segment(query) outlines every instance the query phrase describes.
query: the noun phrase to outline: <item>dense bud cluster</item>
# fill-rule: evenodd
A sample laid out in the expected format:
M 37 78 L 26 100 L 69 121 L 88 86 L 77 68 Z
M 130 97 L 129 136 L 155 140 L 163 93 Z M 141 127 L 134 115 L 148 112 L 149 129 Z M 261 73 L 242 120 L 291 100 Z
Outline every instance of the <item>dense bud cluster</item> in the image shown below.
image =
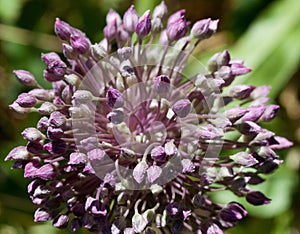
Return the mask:
M 192 51 L 201 41 L 213 35 L 217 31 L 218 20 L 204 19 L 190 25 L 185 16 L 185 10 L 180 10 L 166 18 L 168 9 L 163 1 L 151 12 L 147 11 L 140 17 L 131 5 L 122 18 L 116 11 L 110 10 L 106 18 L 107 24 L 104 30 L 104 39 L 93 45 L 84 33 L 57 18 L 53 30 L 62 41 L 63 59 L 54 52 L 41 55 L 46 67 L 43 74 L 45 80 L 52 83 L 52 89 L 44 89 L 30 72 L 19 70 L 13 72 L 22 84 L 35 87 L 30 92 L 21 94 L 10 106 L 14 111 L 21 113 L 39 112 L 42 116 L 35 127 L 27 128 L 21 133 L 28 145 L 15 147 L 5 159 L 14 161 L 13 168 L 23 169 L 25 178 L 29 179 L 28 192 L 33 203 L 39 207 L 34 214 L 34 221 L 39 222 L 52 220 L 54 226 L 61 229 L 68 228 L 74 232 L 83 227 L 94 233 L 159 233 L 160 229 L 173 233 L 222 233 L 248 214 L 241 204 L 233 201 L 228 204 L 216 204 L 208 194 L 228 190 L 254 205 L 268 204 L 271 200 L 251 186 L 264 182 L 263 175 L 274 172 L 282 162 L 275 152 L 293 145 L 288 140 L 260 126 L 259 123 L 274 120 L 279 109 L 278 105 L 267 105 L 269 86 L 256 87 L 251 85 L 231 85 L 237 76 L 248 73 L 252 70 L 244 66 L 242 61 L 232 59 L 227 50 L 216 54 L 209 60 L 207 68 L 192 74 L 186 71 Z

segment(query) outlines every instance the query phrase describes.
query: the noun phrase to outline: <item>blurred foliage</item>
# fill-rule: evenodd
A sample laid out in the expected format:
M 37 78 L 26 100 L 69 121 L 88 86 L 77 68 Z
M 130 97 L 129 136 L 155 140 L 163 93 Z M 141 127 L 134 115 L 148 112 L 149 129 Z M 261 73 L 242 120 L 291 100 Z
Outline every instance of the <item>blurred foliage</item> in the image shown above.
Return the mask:
M 221 19 L 219 32 L 210 40 L 199 45 L 194 55 L 204 63 L 215 52 L 228 47 L 233 57 L 245 59 L 245 64 L 253 69 L 252 73 L 238 80 L 237 82 L 258 85 L 271 85 L 273 102 L 279 102 L 283 107 L 277 119 L 268 125 L 269 129 L 294 141 L 296 147 L 281 154 L 286 163 L 274 174 L 267 177 L 267 182 L 258 187 L 274 200 L 269 206 L 255 207 L 245 204 L 249 210 L 250 216 L 236 227 L 227 232 L 232 234 L 245 233 L 268 234 L 299 233 L 300 227 L 299 217 L 300 203 L 299 168 L 300 160 L 299 154 L 300 128 L 299 73 L 300 51 L 300 0 L 294 0 L 184 0 L 165 0 L 171 12 L 183 8 L 187 9 L 187 17 L 193 22 L 200 18 L 209 17 Z M 147 9 L 152 9 L 160 0 L 137 0 L 133 1 L 125 0 L 79 0 L 75 1 L 67 0 L 53 0 L 49 1 L 39 0 L 0 0 L 0 111 L 1 115 L 0 128 L 0 160 L 2 161 L 12 147 L 25 143 L 19 133 L 26 127 L 35 125 L 38 116 L 33 114 L 25 117 L 11 112 L 7 107 L 16 97 L 20 93 L 28 90 L 16 82 L 11 74 L 13 69 L 24 69 L 29 70 L 38 78 L 40 83 L 46 87 L 42 77 L 42 69 L 43 65 L 40 59 L 40 53 L 53 50 L 57 52 L 61 50 L 59 42 L 53 35 L 53 24 L 56 17 L 62 18 L 74 26 L 84 30 L 92 41 L 99 41 L 102 37 L 102 30 L 105 25 L 105 15 L 110 7 L 117 10 L 122 14 L 131 4 L 135 3 L 137 11 L 141 14 Z M 50 224 L 33 224 L 33 216 L 35 208 L 31 203 L 26 192 L 27 181 L 23 179 L 21 171 L 10 171 L 11 162 L 1 162 L 0 173 L 0 234 L 31 233 L 47 233 L 52 234 L 69 232 L 53 229 Z M 229 201 L 238 199 L 230 194 L 220 194 L 215 198 L 221 201 Z

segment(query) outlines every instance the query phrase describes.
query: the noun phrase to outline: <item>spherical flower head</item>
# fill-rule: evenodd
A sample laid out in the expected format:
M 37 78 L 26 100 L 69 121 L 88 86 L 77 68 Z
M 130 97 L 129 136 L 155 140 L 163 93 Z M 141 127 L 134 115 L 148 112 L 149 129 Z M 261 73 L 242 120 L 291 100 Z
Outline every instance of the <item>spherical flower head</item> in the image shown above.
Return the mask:
M 191 26 L 190 35 L 184 9 L 177 11 L 166 20 L 167 6 L 162 2 L 153 10 L 152 18 L 148 10 L 139 18 L 133 6 L 129 7 L 122 18 L 117 12 L 111 9 L 107 14 L 103 40 L 93 44 L 83 32 L 56 18 L 54 29 L 59 39 L 63 40 L 63 59 L 55 52 L 42 53 L 42 61 L 46 64 L 42 75 L 52 88 L 45 89 L 39 85 L 31 73 L 23 70 L 13 71 L 18 80 L 25 85 L 35 87 L 27 93 L 21 94 L 9 107 L 20 114 L 27 114 L 35 112 L 41 116 L 35 127 L 29 127 L 20 132 L 26 143 L 11 150 L 5 159 L 14 162 L 12 169 L 23 169 L 25 178 L 29 180 L 28 195 L 37 208 L 33 218 L 37 223 L 52 220 L 53 226 L 62 229 L 68 228 L 74 232 L 82 228 L 95 233 L 154 233 L 158 231 L 177 233 L 220 233 L 236 224 L 248 214 L 245 207 L 234 201 L 227 204 L 221 204 L 213 199 L 215 191 L 224 190 L 245 198 L 246 202 L 256 206 L 270 203 L 271 199 L 253 188 L 266 180 L 263 175 L 274 173 L 283 162 L 277 155 L 278 151 L 292 146 L 292 142 L 266 129 L 266 125 L 261 123 L 271 121 L 277 116 L 279 105 L 267 105 L 270 86 L 257 87 L 250 84 L 233 85 L 236 77 L 250 72 L 244 61 L 232 59 L 228 50 L 217 53 L 210 58 L 205 70 L 191 54 L 199 42 L 210 37 L 216 32 L 218 20 L 203 19 Z M 189 61 L 198 65 L 193 68 L 193 75 L 189 74 Z

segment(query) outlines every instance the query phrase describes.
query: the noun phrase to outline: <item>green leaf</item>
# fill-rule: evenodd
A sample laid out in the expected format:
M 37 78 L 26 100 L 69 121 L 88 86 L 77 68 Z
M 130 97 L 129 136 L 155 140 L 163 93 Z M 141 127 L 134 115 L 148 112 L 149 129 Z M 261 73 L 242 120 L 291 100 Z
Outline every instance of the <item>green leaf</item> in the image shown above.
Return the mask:
M 21 1 L 19 0 L 8 0 L 10 1 L 4 0 L 0 0 L 0 19 L 1 19 L 6 22 L 11 22 L 13 21 L 19 16 L 22 5 Z
M 160 1 L 158 0 L 135 0 L 135 8 L 138 14 L 141 15 L 146 11 L 149 10 L 152 12 L 155 6 L 159 4 Z
M 245 64 L 254 70 L 248 75 L 238 78 L 233 84 L 246 83 L 257 85 L 272 85 L 271 97 L 276 97 L 280 91 L 295 72 L 298 67 L 300 59 L 300 30 L 299 26 L 300 22 L 300 1 L 296 0 L 288 0 L 286 1 L 276 1 L 268 8 L 263 13 L 250 27 L 249 29 L 235 45 L 230 49 L 232 57 L 245 59 Z

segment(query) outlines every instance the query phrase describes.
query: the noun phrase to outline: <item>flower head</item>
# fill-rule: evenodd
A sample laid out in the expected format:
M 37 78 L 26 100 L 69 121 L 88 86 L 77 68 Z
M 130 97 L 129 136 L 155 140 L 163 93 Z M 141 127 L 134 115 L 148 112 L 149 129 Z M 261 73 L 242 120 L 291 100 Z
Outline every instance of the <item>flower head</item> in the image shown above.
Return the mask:
M 248 215 L 245 209 L 240 203 L 218 204 L 207 195 L 217 190 L 229 190 L 254 205 L 268 204 L 271 200 L 261 192 L 252 190 L 249 185 L 255 185 L 265 181 L 260 175 L 274 172 L 282 162 L 277 156 L 276 151 L 292 146 L 291 142 L 262 127 L 259 123 L 274 120 L 279 109 L 278 105 L 266 105 L 269 86 L 256 87 L 251 85 L 231 85 L 235 78 L 251 71 L 241 61 L 232 59 L 228 50 L 216 54 L 209 60 L 207 68 L 190 77 L 184 71 L 190 59 L 197 61 L 190 55 L 199 42 L 210 37 L 216 32 L 218 20 L 206 19 L 196 22 L 189 33 L 189 23 L 185 18 L 185 9 L 172 14 L 164 23 L 167 13 L 167 6 L 163 2 L 155 8 L 152 17 L 148 10 L 140 18 L 132 5 L 122 17 L 111 9 L 106 18 L 107 24 L 104 30 L 104 38 L 101 42 L 92 44 L 85 34 L 62 20 L 56 19 L 54 31 L 63 42 L 63 53 L 66 59 L 53 52 L 42 54 L 42 59 L 45 64 L 44 79 L 52 84 L 52 89 L 48 90 L 39 85 L 31 73 L 23 70 L 14 70 L 16 77 L 22 84 L 35 87 L 30 92 L 19 95 L 10 108 L 22 114 L 37 112 L 42 116 L 35 127 L 26 128 L 21 134 L 28 144 L 13 149 L 4 160 L 14 161 L 13 168 L 24 168 L 24 177 L 30 180 L 27 191 L 33 203 L 39 207 L 33 216 L 36 222 L 52 221 L 54 226 L 61 229 L 69 227 L 73 233 L 83 227 L 94 233 L 155 233 L 154 226 L 177 233 L 187 230 L 193 233 L 220 233 Z M 226 133 L 234 133 L 241 137 L 234 140 Z M 157 39 L 158 44 L 149 44 Z M 219 156 L 221 149 L 225 151 Z

